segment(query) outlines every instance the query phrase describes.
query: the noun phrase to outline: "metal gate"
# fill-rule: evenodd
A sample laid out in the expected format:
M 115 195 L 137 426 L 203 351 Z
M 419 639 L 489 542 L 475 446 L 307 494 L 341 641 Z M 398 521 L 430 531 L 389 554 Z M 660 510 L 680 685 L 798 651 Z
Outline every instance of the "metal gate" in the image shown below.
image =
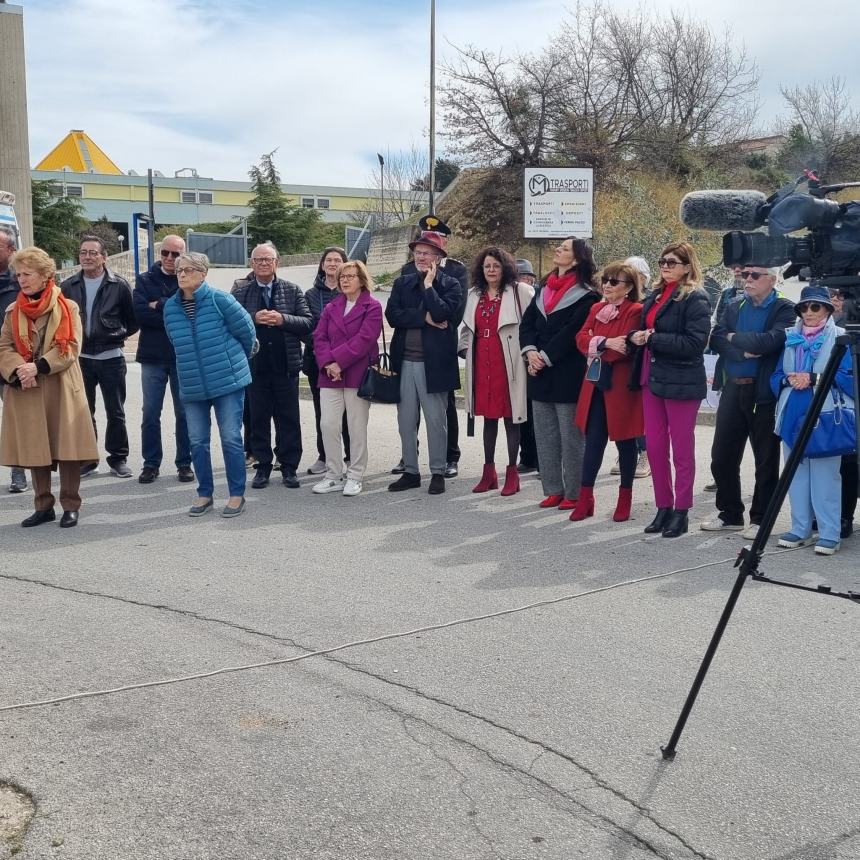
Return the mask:
M 228 234 L 207 233 L 190 230 L 186 231 L 186 247 L 190 251 L 206 254 L 212 265 L 242 267 L 248 265 L 248 246 L 247 225 L 244 220 Z

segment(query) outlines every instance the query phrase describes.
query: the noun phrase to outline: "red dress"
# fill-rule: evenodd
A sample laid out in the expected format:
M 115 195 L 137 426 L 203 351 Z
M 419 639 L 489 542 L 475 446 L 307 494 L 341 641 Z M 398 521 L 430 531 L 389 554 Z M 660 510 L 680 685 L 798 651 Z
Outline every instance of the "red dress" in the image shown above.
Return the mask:
M 476 344 L 474 355 L 474 415 L 494 419 L 512 417 L 512 411 L 507 372 L 501 340 L 498 336 L 498 320 L 501 298 L 492 301 L 485 293 L 476 305 L 474 325 Z

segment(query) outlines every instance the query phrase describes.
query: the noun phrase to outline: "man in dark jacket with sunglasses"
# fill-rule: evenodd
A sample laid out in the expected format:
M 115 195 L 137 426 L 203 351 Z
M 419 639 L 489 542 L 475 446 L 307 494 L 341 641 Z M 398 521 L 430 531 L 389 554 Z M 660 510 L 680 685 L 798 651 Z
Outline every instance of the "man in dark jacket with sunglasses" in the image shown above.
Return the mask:
M 177 235 L 166 235 L 162 241 L 159 258 L 149 270 L 138 275 L 133 293 L 133 307 L 140 329 L 136 360 L 141 366 L 143 404 L 142 409 L 142 442 L 143 468 L 138 479 L 141 484 L 151 483 L 158 477 L 162 458 L 161 416 L 166 390 L 169 383 L 173 403 L 175 419 L 176 453 L 175 460 L 178 481 L 189 482 L 195 480 L 191 464 L 190 444 L 184 410 L 180 397 L 174 350 L 164 328 L 163 310 L 165 303 L 178 289 L 176 262 L 180 254 L 185 251 L 185 241 Z
M 715 373 L 713 389 L 723 390 L 717 412 L 712 451 L 711 471 L 717 486 L 716 497 L 717 516 L 699 525 L 704 531 L 740 531 L 745 539 L 754 539 L 768 503 L 776 487 L 779 471 L 779 439 L 774 435 L 775 399 L 770 388 L 770 378 L 782 353 L 786 337 L 785 330 L 795 322 L 794 304 L 775 290 L 779 269 L 751 265 L 744 267 L 740 274 L 744 283 L 744 296 L 727 306 L 721 320 L 712 329 L 710 346 L 719 356 Z M 740 467 L 747 441 L 751 444 L 755 462 L 755 485 L 750 511 L 750 525 L 745 528 L 740 479 Z

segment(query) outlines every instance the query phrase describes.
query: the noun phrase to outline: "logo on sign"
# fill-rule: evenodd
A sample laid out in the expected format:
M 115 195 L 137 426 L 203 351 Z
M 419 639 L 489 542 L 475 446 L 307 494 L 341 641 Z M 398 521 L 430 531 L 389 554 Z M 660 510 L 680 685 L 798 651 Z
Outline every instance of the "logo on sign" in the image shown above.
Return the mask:
M 542 196 L 549 193 L 562 193 L 575 194 L 588 193 L 590 184 L 588 178 L 550 178 L 542 174 L 536 174 L 529 180 L 529 192 L 532 197 Z
M 547 177 L 541 174 L 537 174 L 530 179 L 529 186 L 529 191 L 532 196 L 541 196 L 549 192 L 549 181 Z

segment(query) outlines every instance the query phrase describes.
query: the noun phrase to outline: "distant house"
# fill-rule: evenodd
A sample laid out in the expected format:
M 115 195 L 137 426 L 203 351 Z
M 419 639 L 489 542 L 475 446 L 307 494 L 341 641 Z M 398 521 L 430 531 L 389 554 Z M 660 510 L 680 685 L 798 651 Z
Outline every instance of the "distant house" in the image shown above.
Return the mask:
M 745 155 L 762 154 L 770 156 L 777 154 L 785 143 L 787 139 L 784 135 L 774 135 L 766 137 L 752 138 L 740 141 L 733 146 Z

